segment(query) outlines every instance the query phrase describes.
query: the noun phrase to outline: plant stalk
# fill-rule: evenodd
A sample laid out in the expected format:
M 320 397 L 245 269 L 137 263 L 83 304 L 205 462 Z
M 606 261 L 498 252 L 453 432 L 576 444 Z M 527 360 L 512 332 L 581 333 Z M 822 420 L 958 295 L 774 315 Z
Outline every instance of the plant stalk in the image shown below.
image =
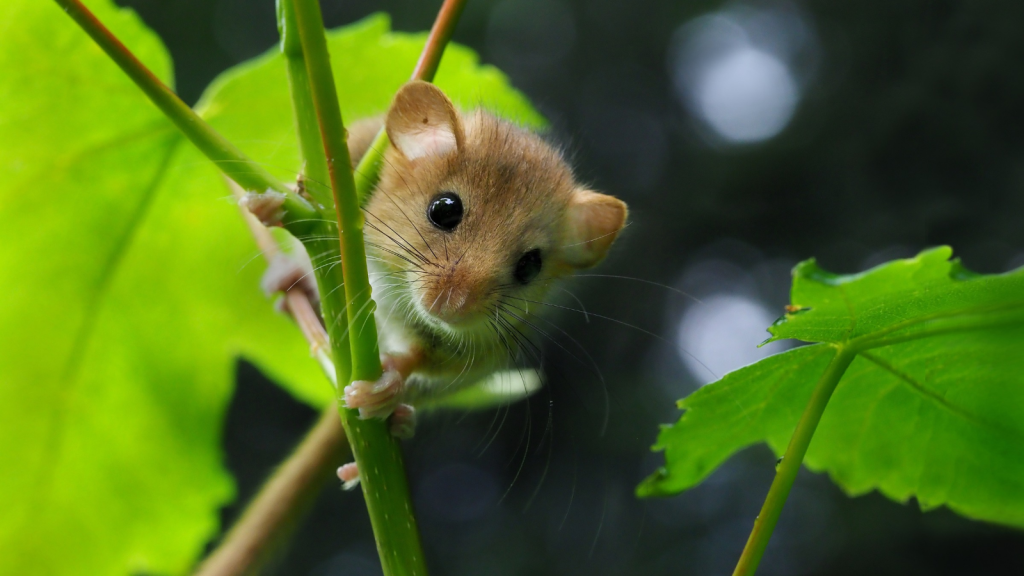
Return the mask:
M 55 0 L 64 10 L 126 74 L 143 92 L 203 154 L 216 164 L 218 168 L 247 191 L 260 192 L 272 190 L 285 195 L 285 212 L 289 219 L 307 219 L 315 216 L 312 206 L 253 160 L 249 158 L 208 124 L 146 67 L 78 0 Z
M 329 210 L 333 220 L 333 196 L 326 186 L 330 176 L 322 142 L 320 136 L 316 112 L 313 101 L 308 73 L 295 18 L 292 0 L 277 0 L 278 24 L 281 51 L 285 58 L 287 74 L 301 157 L 303 164 L 302 172 L 308 181 L 314 184 L 306 189 L 320 206 Z
M 377 380 L 381 374 L 376 327 L 373 317 L 375 307 L 371 295 L 363 238 L 363 217 L 358 203 L 349 152 L 330 61 L 320 7 L 316 0 L 293 0 L 292 4 L 327 164 L 337 215 L 348 320 L 349 350 L 340 345 L 341 323 L 328 327 L 335 359 L 351 353 L 351 376 L 338 372 L 339 388 L 351 380 Z M 412 513 L 406 476 L 398 445 L 381 420 L 360 420 L 356 410 L 341 408 L 339 412 L 360 470 L 361 482 L 385 576 L 423 575 L 427 573 L 415 519 Z M 320 285 L 323 294 L 338 287 Z
M 339 243 L 332 239 L 339 236 L 336 220 L 333 195 L 327 187 L 330 177 L 325 150 L 321 139 L 318 119 L 312 96 L 310 80 L 300 38 L 292 0 L 277 0 L 278 26 L 281 39 L 281 50 L 285 58 L 292 104 L 303 167 L 303 175 L 307 190 L 314 199 L 321 214 L 308 237 L 297 236 L 306 246 L 311 257 L 318 287 L 331 287 L 321 291 L 321 307 L 328 329 L 338 346 L 332 355 L 336 369 L 333 379 L 336 389 L 340 381 L 342 387 L 350 381 L 351 365 L 347 327 L 345 291 L 336 288 L 344 285 L 344 266 L 336 263 L 342 262 Z
M 732 576 L 753 576 L 763 555 L 801 465 L 812 437 L 831 396 L 843 375 L 857 354 L 848 347 L 837 347 L 836 354 L 819 380 L 791 438 L 789 445 L 781 461 L 778 465 L 775 478 L 734 571 Z
M 332 402 L 301 442 L 249 503 L 230 531 L 196 571 L 195 576 L 239 576 L 258 573 L 279 546 L 295 528 L 325 482 L 334 477 L 333 470 L 345 455 L 347 444 L 344 431 L 336 415 L 336 407 Z M 287 309 L 310 344 L 311 351 L 331 381 L 335 378 L 335 367 L 328 354 L 329 344 L 318 314 L 305 291 L 297 286 L 285 292 Z M 264 258 L 269 262 L 281 256 L 281 250 L 268 229 L 242 207 L 241 212 Z M 229 180 L 228 184 L 236 198 L 240 199 L 246 192 Z
M 280 466 L 248 505 L 242 515 L 214 552 L 202 564 L 194 576 L 238 576 L 258 573 L 277 547 L 298 524 L 299 520 L 315 499 L 319 488 L 335 477 L 334 470 L 344 456 L 346 444 L 344 432 L 336 415 L 336 408 L 333 404 L 324 410 L 317 422 L 290 457 Z

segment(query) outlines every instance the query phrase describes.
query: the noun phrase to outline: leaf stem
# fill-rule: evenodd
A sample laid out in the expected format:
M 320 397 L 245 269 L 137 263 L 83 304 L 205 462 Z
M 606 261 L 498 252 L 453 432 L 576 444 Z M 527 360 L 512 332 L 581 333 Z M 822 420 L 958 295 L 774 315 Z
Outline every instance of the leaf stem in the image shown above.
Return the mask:
M 816 385 L 811 397 L 798 423 L 785 453 L 777 468 L 776 476 L 772 483 L 764 503 L 732 576 L 753 576 L 762 557 L 802 463 L 805 454 L 818 424 L 831 396 L 843 375 L 856 355 L 855 351 L 845 347 L 837 347 L 835 355 Z
M 293 0 L 296 28 L 306 65 L 311 94 L 326 158 L 337 215 L 348 321 L 349 351 L 340 344 L 341 322 L 327 323 L 336 360 L 351 352 L 351 376 L 338 372 L 339 389 L 350 380 L 377 380 L 381 374 L 376 328 L 363 239 L 363 217 L 358 203 L 345 130 L 339 106 L 321 14 L 317 0 Z M 415 518 L 412 513 L 406 476 L 398 445 L 381 420 L 361 420 L 356 410 L 341 408 L 339 412 L 360 470 L 361 483 L 385 576 L 423 575 L 427 572 Z M 328 293 L 338 287 L 320 285 L 321 293 Z
M 216 164 L 218 168 L 247 191 L 262 192 L 273 190 L 285 195 L 285 212 L 289 219 L 307 219 L 315 216 L 312 206 L 266 170 L 247 156 L 215 130 L 198 115 L 144 65 L 78 0 L 54 0 L 99 46 L 200 151 Z

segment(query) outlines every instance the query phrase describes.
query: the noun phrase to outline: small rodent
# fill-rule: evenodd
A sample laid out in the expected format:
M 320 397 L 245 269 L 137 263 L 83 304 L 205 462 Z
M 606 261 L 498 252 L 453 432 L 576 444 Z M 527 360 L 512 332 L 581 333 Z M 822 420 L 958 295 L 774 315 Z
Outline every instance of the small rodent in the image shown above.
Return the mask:
M 579 186 L 560 152 L 531 132 L 482 111 L 461 114 L 441 90 L 429 83 L 413 81 L 400 88 L 386 116 L 353 124 L 349 141 L 354 161 L 361 157 L 383 121 L 392 146 L 386 152 L 379 182 L 365 208 L 365 234 L 384 374 L 378 382 L 355 381 L 343 390 L 347 406 L 359 409 L 361 417 L 389 417 L 395 435 L 411 436 L 414 421 L 412 407 L 420 400 L 452 392 L 508 366 L 513 327 L 520 330 L 528 311 L 545 299 L 554 281 L 601 262 L 626 221 L 627 207 L 621 200 Z M 345 480 L 355 479 L 355 468 L 338 470 Z

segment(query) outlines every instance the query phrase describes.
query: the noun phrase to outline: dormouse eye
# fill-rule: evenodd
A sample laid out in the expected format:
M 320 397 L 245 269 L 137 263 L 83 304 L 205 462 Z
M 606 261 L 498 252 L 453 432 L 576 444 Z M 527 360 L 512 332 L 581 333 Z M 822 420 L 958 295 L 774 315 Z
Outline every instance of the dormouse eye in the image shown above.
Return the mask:
M 432 199 L 427 208 L 427 218 L 434 226 L 444 231 L 450 232 L 456 228 L 462 220 L 464 211 L 460 197 L 453 192 L 443 192 Z
M 513 274 L 516 281 L 523 285 L 527 284 L 537 277 L 542 267 L 542 261 L 540 249 L 532 249 L 523 254 L 518 261 Z

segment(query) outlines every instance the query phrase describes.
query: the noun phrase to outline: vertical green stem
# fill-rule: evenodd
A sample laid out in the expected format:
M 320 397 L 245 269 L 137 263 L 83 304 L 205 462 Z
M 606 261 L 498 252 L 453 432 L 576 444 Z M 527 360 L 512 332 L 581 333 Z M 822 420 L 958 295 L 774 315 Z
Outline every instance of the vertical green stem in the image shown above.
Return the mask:
M 311 92 L 327 162 L 338 220 L 350 328 L 355 328 L 350 335 L 352 359 L 352 379 L 357 380 L 376 380 L 382 374 L 377 344 L 376 326 L 372 321 L 373 308 L 363 238 L 363 217 L 357 201 L 346 132 L 342 119 L 319 5 L 316 0 L 294 0 L 293 5 L 295 10 L 297 27 L 309 77 Z
M 336 362 L 351 353 L 351 375 L 338 373 L 339 386 L 351 380 L 377 380 L 381 374 L 376 327 L 373 317 L 375 306 L 371 297 L 363 238 L 363 218 L 358 203 L 346 137 L 330 63 L 322 17 L 317 0 L 292 0 L 297 32 L 308 75 L 310 91 L 322 142 L 337 215 L 348 320 L 349 351 L 342 346 L 342 323 L 336 322 L 328 329 Z M 415 519 L 412 513 L 406 475 L 397 443 L 380 420 L 359 420 L 357 411 L 341 407 L 340 414 L 360 470 L 361 482 L 385 576 L 427 574 Z M 321 291 L 326 294 L 334 289 L 329 285 L 321 285 Z
M 306 188 L 309 193 L 323 209 L 331 209 L 333 202 L 333 196 L 327 187 L 330 177 L 313 101 L 308 73 L 295 18 L 292 0 L 277 0 L 278 26 L 281 39 L 281 50 L 285 58 L 301 156 L 303 163 L 302 171 L 312 185 Z
M 318 285 L 321 289 L 321 307 L 332 343 L 332 356 L 335 365 L 337 381 L 342 387 L 350 381 L 351 357 L 349 350 L 345 292 L 338 288 L 344 284 L 343 266 L 336 264 L 341 261 L 340 244 L 332 239 L 338 236 L 333 196 L 327 185 L 331 180 L 311 90 L 307 67 L 300 39 L 292 0 L 278 0 L 278 25 L 281 38 L 281 50 L 285 57 L 294 114 L 307 191 L 314 199 L 321 214 L 308 237 L 299 239 L 306 245 L 313 264 Z
M 777 469 L 776 476 L 732 576 L 753 576 L 762 557 L 796 477 L 816 428 L 831 396 L 844 373 L 856 355 L 855 351 L 848 348 L 839 347 L 834 357 L 819 380 L 791 438 L 790 443 Z

